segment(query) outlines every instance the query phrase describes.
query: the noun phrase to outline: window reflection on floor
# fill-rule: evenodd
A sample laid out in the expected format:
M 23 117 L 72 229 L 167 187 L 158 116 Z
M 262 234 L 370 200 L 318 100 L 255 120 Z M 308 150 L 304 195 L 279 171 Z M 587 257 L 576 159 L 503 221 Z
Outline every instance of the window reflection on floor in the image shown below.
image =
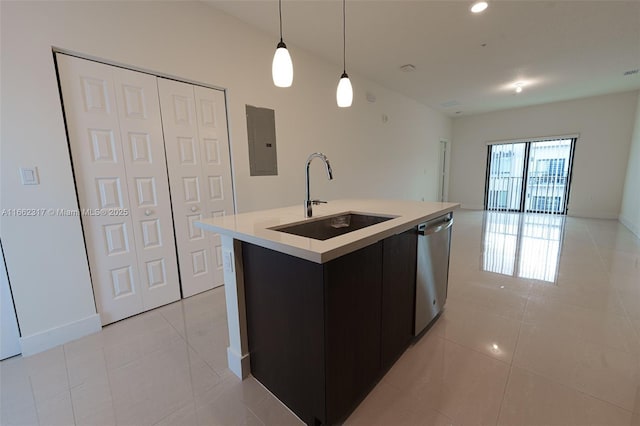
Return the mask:
M 558 267 L 562 246 L 562 240 L 564 232 L 565 216 L 542 214 L 528 214 L 486 211 L 483 218 L 483 235 L 482 242 L 483 246 L 481 264 L 482 270 L 522 278 L 539 280 L 553 283 L 557 280 Z

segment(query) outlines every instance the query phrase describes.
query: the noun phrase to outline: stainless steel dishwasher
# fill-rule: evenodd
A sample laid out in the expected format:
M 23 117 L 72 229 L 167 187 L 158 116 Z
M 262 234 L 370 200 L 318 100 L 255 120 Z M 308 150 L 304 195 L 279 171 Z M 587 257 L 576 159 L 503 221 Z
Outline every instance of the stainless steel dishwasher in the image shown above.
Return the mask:
M 453 217 L 452 212 L 418 225 L 418 239 L 416 285 L 416 298 L 414 336 L 420 334 L 441 311 L 445 303 L 447 294 L 450 246 Z

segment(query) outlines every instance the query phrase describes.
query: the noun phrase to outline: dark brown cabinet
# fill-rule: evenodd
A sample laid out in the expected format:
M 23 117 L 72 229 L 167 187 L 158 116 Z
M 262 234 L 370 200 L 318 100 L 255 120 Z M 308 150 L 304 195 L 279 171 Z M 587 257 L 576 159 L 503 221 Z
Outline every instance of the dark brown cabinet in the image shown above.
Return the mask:
M 404 351 L 413 337 L 416 283 L 417 241 L 416 231 L 414 229 L 383 240 L 383 272 L 382 305 L 381 346 L 382 367 L 386 372 Z
M 319 264 L 243 242 L 243 260 L 248 336 L 252 374 L 303 420 L 308 424 L 333 424 L 345 419 L 407 347 L 412 337 L 415 287 L 416 250 L 417 236 L 414 229 L 376 243 L 323 264 Z

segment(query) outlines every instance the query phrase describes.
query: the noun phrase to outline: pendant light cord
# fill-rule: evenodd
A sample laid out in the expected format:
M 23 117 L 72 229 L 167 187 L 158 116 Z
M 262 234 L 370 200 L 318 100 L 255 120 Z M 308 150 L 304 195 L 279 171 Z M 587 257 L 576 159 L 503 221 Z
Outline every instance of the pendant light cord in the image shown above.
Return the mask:
M 280 42 L 283 42 L 282 29 L 282 11 L 281 4 L 282 0 L 279 0 L 279 14 L 280 32 Z
M 343 73 L 346 73 L 346 13 L 346 9 L 345 5 L 347 0 L 343 0 Z

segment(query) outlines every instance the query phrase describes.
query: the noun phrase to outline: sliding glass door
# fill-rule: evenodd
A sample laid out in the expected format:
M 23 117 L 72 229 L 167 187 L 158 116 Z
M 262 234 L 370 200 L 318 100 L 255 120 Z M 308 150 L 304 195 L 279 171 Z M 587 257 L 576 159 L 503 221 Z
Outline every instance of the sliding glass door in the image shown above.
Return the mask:
M 571 139 L 565 139 L 530 143 L 529 162 L 525 201 L 525 211 L 536 212 L 562 214 L 566 213 L 566 205 L 568 196 L 570 169 L 573 143 Z
M 487 189 L 485 199 L 485 208 L 489 210 L 512 211 L 520 211 L 522 207 L 522 196 L 524 179 L 526 143 L 516 143 L 510 144 L 491 145 L 489 148 Z
M 559 214 L 566 214 L 575 139 L 566 138 L 542 141 L 507 143 L 489 145 L 487 161 L 487 175 L 485 193 L 485 209 L 489 210 Z

